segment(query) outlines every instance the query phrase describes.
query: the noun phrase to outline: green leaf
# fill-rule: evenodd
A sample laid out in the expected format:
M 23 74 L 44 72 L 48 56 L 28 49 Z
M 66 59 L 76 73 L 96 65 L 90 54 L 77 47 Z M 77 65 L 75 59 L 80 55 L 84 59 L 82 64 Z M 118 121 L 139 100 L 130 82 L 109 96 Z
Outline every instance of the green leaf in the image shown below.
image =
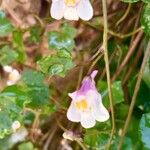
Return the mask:
M 62 51 L 57 52 L 57 56 L 65 58 L 72 59 L 70 52 L 69 52 L 65 50 L 60 50 Z
M 17 60 L 18 56 L 17 52 L 16 52 L 8 46 L 4 46 L 1 50 L 0 48 L 0 64 L 4 66 L 5 65 L 9 65 L 10 64 L 16 60 Z
M 51 66 L 50 65 L 49 72 L 50 77 L 51 76 L 59 74 L 62 72 L 63 72 L 63 65 L 61 64 L 55 64 Z
M 4 138 L 7 135 L 13 132 L 12 126 L 13 122 L 17 120 L 18 121 L 21 123 L 22 123 L 23 117 L 23 115 L 19 115 L 22 113 L 23 109 L 23 107 L 19 106 L 17 103 L 16 97 L 11 95 L 12 96 L 8 96 L 4 94 L 6 93 L 1 93 L 0 96 L 0 138 Z
M 138 0 L 120 0 L 127 3 L 134 3 L 140 1 Z
M 6 36 L 13 31 L 14 28 L 13 27 L 11 23 L 6 17 L 3 11 L 0 10 L 0 37 L 2 37 Z
M 11 131 L 12 121 L 9 116 L 7 112 L 3 111 L 0 111 L 0 140 L 2 137 L 3 139 L 5 135 L 10 134 Z
M 127 104 L 123 103 L 120 103 L 116 105 L 115 108 L 115 114 L 117 115 L 115 115 L 117 119 L 119 119 L 124 121 L 126 118 L 129 110 L 129 106 Z
M 60 75 L 58 76 L 64 77 L 66 75 L 67 71 L 71 69 L 75 66 L 73 62 L 72 63 L 71 55 L 66 51 L 62 50 L 62 51 L 57 53 L 56 55 L 48 56 L 45 57 L 38 61 L 38 65 L 40 69 L 42 72 L 51 76 L 56 75 Z
M 143 12 L 141 18 L 141 24 L 144 31 L 147 36 L 150 37 L 150 12 L 149 14 L 150 10 L 150 3 L 149 3 L 145 5 L 143 9 Z
M 18 150 L 37 150 L 37 148 L 35 148 L 31 142 L 25 142 L 27 143 L 23 143 L 18 146 Z
M 5 13 L 3 12 L 5 11 L 0 10 L 0 18 L 3 19 L 6 17 Z
M 77 31 L 76 29 L 67 23 L 64 23 L 61 28 L 62 32 L 66 34 L 68 37 L 72 38 L 72 39 L 76 37 Z
M 150 3 L 150 0 L 141 0 L 145 3 Z
M 84 137 L 84 140 L 85 144 L 89 146 L 90 148 L 102 150 L 104 149 L 109 139 L 109 134 L 107 133 L 108 134 L 101 133 L 96 130 L 92 130 L 87 132 L 86 133 Z
M 31 100 L 27 93 L 27 88 L 16 85 L 11 85 L 13 86 L 9 86 L 5 88 L 2 92 L 2 93 L 4 96 L 15 97 L 16 99 L 16 103 L 19 107 L 23 108 L 26 104 L 30 103 Z
M 37 26 L 32 26 L 34 27 L 31 27 L 29 40 L 31 41 L 29 42 L 35 43 L 39 43 L 41 41 L 41 37 L 42 31 L 41 27 Z
M 44 75 L 40 72 L 33 70 L 28 70 L 24 72 L 22 76 L 22 80 L 26 87 L 27 94 L 31 101 L 30 102 L 28 105 L 30 107 L 36 108 L 40 108 L 43 107 L 43 106 L 48 104 L 49 100 L 49 90 L 48 86 L 44 84 Z
M 43 85 L 44 79 L 44 75 L 40 72 L 33 70 L 29 70 L 25 71 L 22 75 L 22 80 L 26 85 L 31 86 L 39 86 Z
M 25 106 L 26 105 L 30 102 L 30 99 L 27 94 L 26 89 L 23 88 L 19 86 L 15 85 L 11 86 L 10 86 L 3 90 L 0 94 L 0 138 L 4 138 L 7 135 L 13 132 L 12 127 L 13 122 L 17 120 L 18 121 L 22 124 L 23 124 L 24 116 L 22 113 Z
M 116 104 L 124 101 L 124 96 L 121 84 L 121 81 L 115 81 L 112 85 L 112 92 L 114 105 Z M 102 81 L 99 81 L 97 86 L 102 96 L 104 105 L 108 108 L 109 106 L 109 100 L 108 93 L 107 82 L 100 80 Z
M 23 33 L 19 30 L 17 30 L 13 32 L 13 46 L 18 53 L 19 57 L 18 56 L 18 61 L 22 62 L 21 63 L 25 61 L 27 56 L 26 55 L 25 48 L 23 40 Z
M 55 50 L 59 50 L 64 49 L 69 51 L 73 50 L 73 49 L 75 45 L 75 44 L 74 40 L 67 35 L 67 34 L 55 31 L 51 32 L 49 32 L 48 35 L 48 42 L 50 50 L 51 48 Z
M 43 84 L 43 85 L 37 87 L 37 86 L 32 87 L 28 87 L 28 95 L 31 99 L 31 101 L 28 105 L 28 106 L 36 108 L 44 107 L 43 106 L 48 104 L 49 100 L 49 90 L 48 86 L 47 86 Z
M 145 150 L 146 149 L 150 149 L 150 138 L 149 140 L 150 136 L 150 113 L 146 113 L 148 114 L 143 114 L 140 122 L 139 130 L 142 142 L 143 142 Z
M 143 108 L 145 112 L 150 112 L 150 89 L 144 81 L 142 79 L 140 86 L 137 97 L 136 98 L 136 106 L 139 106 Z M 135 86 L 137 78 L 137 75 L 133 80 L 129 82 L 129 88 L 130 96 L 132 96 L 134 91 Z
M 84 137 L 84 142 L 90 149 L 94 149 L 103 150 L 105 149 L 110 138 L 110 136 L 109 132 L 106 131 L 106 133 L 103 133 L 103 130 L 102 132 L 94 129 L 90 129 L 92 130 L 87 130 Z M 127 150 L 132 149 L 132 142 L 131 138 L 127 137 L 125 137 L 124 140 L 124 142 L 122 146 L 122 150 Z M 110 149 L 112 150 L 116 150 L 119 142 L 120 138 L 121 137 L 117 136 L 114 135 L 112 140 Z

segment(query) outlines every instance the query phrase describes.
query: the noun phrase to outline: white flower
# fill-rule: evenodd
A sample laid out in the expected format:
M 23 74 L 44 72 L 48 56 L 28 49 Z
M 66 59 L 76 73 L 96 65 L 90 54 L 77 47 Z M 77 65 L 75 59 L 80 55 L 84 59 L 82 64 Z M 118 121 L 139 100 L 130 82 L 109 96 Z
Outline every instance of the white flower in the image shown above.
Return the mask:
M 78 20 L 80 18 L 84 20 L 86 20 L 86 21 L 91 19 L 93 15 L 93 9 L 89 1 L 90 0 L 52 0 L 52 4 L 51 6 L 50 13 L 53 19 L 54 18 L 58 20 L 63 18 L 64 17 L 65 19 L 72 20 Z
M 16 121 L 13 122 L 12 126 L 12 130 L 15 132 L 17 132 L 15 131 L 21 127 L 21 126 L 20 122 L 16 120 Z
M 94 79 L 97 73 L 97 71 L 93 71 L 92 74 L 84 79 L 81 87 L 79 90 L 69 94 L 69 95 L 72 99 L 71 105 L 70 106 L 67 112 L 67 117 L 70 121 L 75 122 L 81 122 L 81 125 L 85 128 L 89 128 L 93 127 L 96 123 L 96 120 L 100 122 L 103 122 L 109 119 L 109 114 L 106 108 L 103 106 L 101 96 L 96 89 Z
M 8 76 L 7 85 L 11 85 L 16 84 L 19 79 L 20 81 L 21 76 L 18 70 L 15 69 L 10 66 L 5 66 L 4 65 L 3 70 L 8 73 Z

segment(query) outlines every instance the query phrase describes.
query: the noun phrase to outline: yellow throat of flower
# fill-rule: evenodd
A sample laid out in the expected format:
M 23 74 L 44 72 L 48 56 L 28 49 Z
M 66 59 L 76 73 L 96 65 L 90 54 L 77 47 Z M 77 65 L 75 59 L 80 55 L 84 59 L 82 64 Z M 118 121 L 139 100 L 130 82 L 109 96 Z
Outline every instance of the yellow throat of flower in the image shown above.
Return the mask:
M 12 73 L 11 72 L 8 76 L 8 80 L 14 81 L 16 78 L 16 76 Z
M 86 111 L 88 107 L 88 103 L 86 99 L 84 99 L 75 103 L 75 107 L 79 110 L 85 111 L 85 109 Z
M 77 1 L 78 0 L 65 0 L 66 5 L 69 6 L 75 6 Z

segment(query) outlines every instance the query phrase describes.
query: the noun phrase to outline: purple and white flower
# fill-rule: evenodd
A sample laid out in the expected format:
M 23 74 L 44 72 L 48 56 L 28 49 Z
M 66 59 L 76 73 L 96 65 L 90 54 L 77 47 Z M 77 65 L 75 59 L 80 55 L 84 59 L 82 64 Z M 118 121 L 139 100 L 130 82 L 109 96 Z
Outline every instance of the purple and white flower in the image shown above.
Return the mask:
M 76 91 L 72 93 L 69 93 L 69 95 L 72 99 L 72 101 L 69 108 L 67 112 L 67 117 L 70 121 L 75 122 L 81 122 L 81 125 L 85 128 L 90 128 L 96 125 L 96 121 L 103 122 L 109 119 L 109 114 L 107 110 L 102 103 L 102 99 L 100 93 L 99 94 L 95 86 L 95 82 L 94 79 L 96 75 L 99 72 L 96 70 L 92 72 L 90 76 L 85 77 L 79 90 Z
M 82 20 L 86 20 L 86 21 L 91 19 L 93 15 L 93 9 L 91 5 L 89 0 L 52 0 L 52 4 L 51 6 L 50 13 L 53 19 L 54 18 L 58 20 L 63 18 L 63 17 L 68 20 L 79 20 L 79 18 L 84 19 Z

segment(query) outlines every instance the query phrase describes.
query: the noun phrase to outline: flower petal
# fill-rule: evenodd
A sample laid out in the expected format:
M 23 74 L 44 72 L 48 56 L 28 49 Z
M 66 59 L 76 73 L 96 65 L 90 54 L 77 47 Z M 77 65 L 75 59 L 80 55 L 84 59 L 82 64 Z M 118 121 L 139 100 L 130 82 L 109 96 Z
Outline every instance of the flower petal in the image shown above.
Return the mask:
M 3 66 L 3 70 L 8 73 L 12 72 L 13 68 L 11 66 L 5 65 L 7 66 Z
M 91 127 L 95 126 L 96 122 L 94 118 L 91 113 L 92 112 L 82 112 L 81 117 L 81 125 L 85 128 L 93 128 Z
M 77 92 L 76 91 L 72 93 L 68 93 L 69 97 L 71 97 L 73 100 L 76 99 Z
M 98 72 L 98 70 L 94 70 L 91 74 L 92 75 L 90 75 L 93 80 L 94 80 L 94 79 L 96 76 Z
M 8 80 L 6 84 L 9 86 L 14 85 L 16 82 Z
M 96 89 L 94 90 L 89 90 L 86 94 L 86 98 L 90 104 L 91 105 L 95 104 L 95 99 L 99 98 L 98 97 L 98 93 L 99 94 Z
M 92 113 L 95 119 L 100 122 L 103 122 L 109 119 L 109 115 L 108 111 L 104 106 L 102 103 L 101 96 L 98 92 L 98 98 L 94 100 L 96 101 L 94 102 L 93 103 Z
M 79 18 L 77 14 L 77 12 L 76 7 L 66 7 L 65 10 L 64 14 L 64 18 L 70 20 L 78 20 Z
M 8 76 L 8 80 L 12 81 L 13 82 L 17 82 L 21 77 L 20 72 L 19 74 L 18 70 L 14 69 L 12 71 Z
M 93 14 L 93 9 L 89 1 L 90 0 L 82 0 L 78 3 L 77 8 L 77 12 L 79 17 L 84 20 L 90 20 L 92 18 Z
M 71 102 L 71 104 L 67 112 L 67 117 L 70 121 L 75 122 L 80 122 L 81 118 L 80 112 L 77 111 L 73 102 Z
M 50 11 L 51 17 L 58 20 L 62 18 L 63 18 L 64 13 L 65 5 L 63 0 L 53 0 L 52 3 Z

